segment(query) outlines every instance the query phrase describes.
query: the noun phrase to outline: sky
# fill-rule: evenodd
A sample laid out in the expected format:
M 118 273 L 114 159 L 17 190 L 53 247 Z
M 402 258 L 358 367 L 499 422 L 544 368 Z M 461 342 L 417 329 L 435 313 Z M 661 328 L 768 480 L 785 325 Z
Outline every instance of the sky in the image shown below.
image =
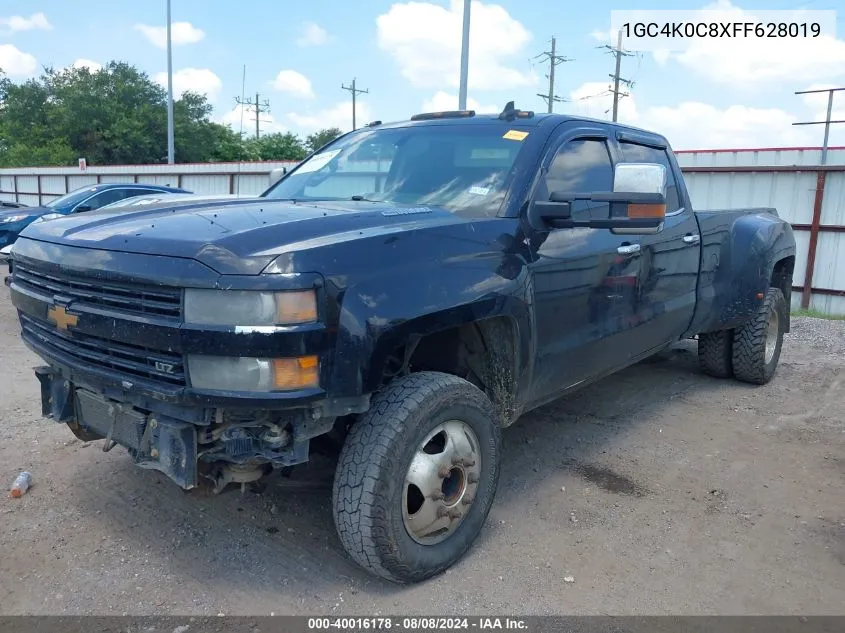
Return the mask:
M 261 132 L 290 131 L 303 136 L 325 127 L 352 128 L 351 83 L 369 92 L 357 96 L 357 122 L 404 120 L 416 112 L 457 109 L 463 0 L 366 1 L 332 0 L 246 0 L 234 10 L 231 0 L 172 0 L 174 89 L 204 92 L 214 107 L 214 120 L 231 124 L 235 130 L 254 134 L 254 112 L 241 112 L 237 97 L 269 100 L 269 112 L 262 113 Z M 619 120 L 664 134 L 675 149 L 821 146 L 824 126 L 793 126 L 794 122 L 824 120 L 827 95 L 794 95 L 797 90 L 845 86 L 845 7 L 841 7 L 836 33 L 809 40 L 696 40 L 684 52 L 640 51 L 625 46 L 621 75 L 634 83 L 619 103 Z M 510 99 L 520 108 L 545 111 L 546 103 L 537 93 L 548 92 L 548 65 L 541 56 L 555 36 L 558 54 L 570 60 L 556 66 L 555 111 L 609 119 L 612 100 L 609 90 L 615 59 L 602 45 L 609 43 L 612 10 L 621 8 L 608 0 L 477 0 L 472 2 L 468 106 L 480 112 L 499 112 Z M 0 3 L 0 67 L 16 82 L 38 75 L 43 67 L 87 66 L 94 68 L 111 60 L 129 61 L 166 86 L 165 0 L 88 0 L 82 4 L 58 0 L 5 0 Z M 716 9 L 730 21 L 743 21 L 756 10 L 835 9 L 840 0 L 637 0 L 637 9 Z M 833 119 L 845 119 L 845 91 L 835 94 Z M 845 145 L 845 124 L 832 125 L 830 145 Z

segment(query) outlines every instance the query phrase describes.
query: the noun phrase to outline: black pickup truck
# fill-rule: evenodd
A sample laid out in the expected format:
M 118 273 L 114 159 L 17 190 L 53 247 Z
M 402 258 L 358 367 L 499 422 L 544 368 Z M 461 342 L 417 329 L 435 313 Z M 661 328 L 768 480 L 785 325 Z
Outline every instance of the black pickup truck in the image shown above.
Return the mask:
M 365 568 L 395 582 L 416 582 L 441 572 L 462 557 L 479 534 L 494 500 L 499 474 L 501 432 L 528 411 L 643 359 L 684 338 L 696 338 L 703 372 L 764 385 L 774 374 L 788 322 L 795 248 L 791 227 L 772 209 L 693 211 L 677 160 L 663 136 L 607 122 L 519 110 L 510 103 L 500 114 L 485 116 L 469 111 L 429 113 L 395 124 L 374 123 L 340 137 L 306 159 L 257 199 L 153 205 L 137 210 L 96 211 L 29 226 L 13 247 L 9 284 L 25 343 L 46 362 L 36 369 L 44 415 L 67 425 L 79 438 L 124 446 L 138 466 L 161 471 L 186 490 L 207 478 L 217 490 L 307 462 L 312 451 L 335 447 L 339 453 L 332 498 L 336 527 L 347 553 Z

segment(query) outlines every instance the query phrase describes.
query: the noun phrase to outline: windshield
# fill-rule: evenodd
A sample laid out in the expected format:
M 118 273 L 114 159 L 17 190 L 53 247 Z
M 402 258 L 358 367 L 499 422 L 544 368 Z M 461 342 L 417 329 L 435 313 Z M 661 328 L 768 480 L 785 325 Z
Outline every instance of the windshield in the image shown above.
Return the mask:
M 527 132 L 517 130 L 509 131 L 498 124 L 456 126 L 432 125 L 362 130 L 342 138 L 303 163 L 264 194 L 267 198 L 303 200 L 362 200 L 412 206 L 439 206 L 456 213 L 472 215 L 496 215 L 510 183 L 509 177 Z
M 63 208 L 73 206 L 84 200 L 96 192 L 96 187 L 88 186 L 77 189 L 51 201 L 47 202 L 45 206 L 52 208 Z

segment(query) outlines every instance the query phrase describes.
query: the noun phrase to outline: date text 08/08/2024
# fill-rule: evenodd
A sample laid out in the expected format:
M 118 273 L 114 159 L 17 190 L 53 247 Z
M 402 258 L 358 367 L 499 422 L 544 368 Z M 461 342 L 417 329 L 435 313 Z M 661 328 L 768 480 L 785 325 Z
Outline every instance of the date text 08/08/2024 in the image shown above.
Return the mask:
M 391 630 L 422 631 L 457 630 L 470 630 L 474 629 L 483 630 L 527 630 L 528 626 L 524 619 L 507 617 L 401 617 L 379 616 L 373 617 L 309 618 L 307 625 L 309 630 Z

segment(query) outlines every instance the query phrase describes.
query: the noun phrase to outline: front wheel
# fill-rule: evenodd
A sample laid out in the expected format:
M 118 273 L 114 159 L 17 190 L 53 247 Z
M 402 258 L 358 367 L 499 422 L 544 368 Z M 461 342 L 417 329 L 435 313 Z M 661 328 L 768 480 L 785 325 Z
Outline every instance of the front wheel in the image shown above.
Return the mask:
M 732 367 L 735 378 L 745 382 L 762 385 L 768 383 L 774 376 L 778 363 L 782 347 L 785 323 L 788 309 L 782 290 L 770 287 L 756 314 L 740 328 L 734 331 L 732 350 Z
M 398 583 L 418 582 L 442 572 L 463 557 L 481 531 L 495 496 L 499 473 L 501 434 L 492 403 L 477 387 L 459 377 L 435 372 L 419 372 L 395 380 L 374 398 L 369 411 L 352 427 L 341 452 L 333 489 L 334 521 L 344 548 L 354 560 L 374 574 Z

